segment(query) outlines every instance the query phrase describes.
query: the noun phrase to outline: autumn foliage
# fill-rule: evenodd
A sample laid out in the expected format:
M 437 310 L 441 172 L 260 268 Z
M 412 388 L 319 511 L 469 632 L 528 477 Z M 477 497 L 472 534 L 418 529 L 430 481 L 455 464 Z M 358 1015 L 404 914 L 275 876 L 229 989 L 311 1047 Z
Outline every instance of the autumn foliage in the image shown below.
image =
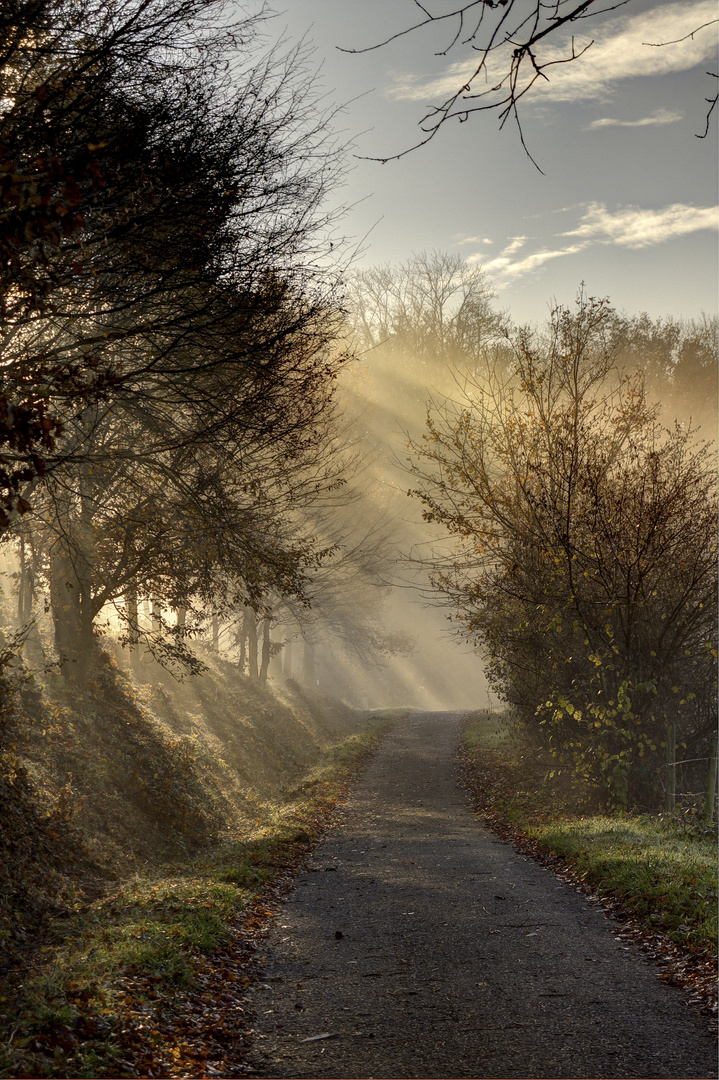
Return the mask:
M 494 688 L 512 705 L 525 727 L 555 759 L 555 765 L 594 789 L 602 802 L 654 806 L 661 798 L 668 724 L 675 724 L 679 742 L 696 757 L 712 732 L 716 690 L 716 485 L 711 451 L 689 426 L 662 427 L 645 391 L 642 375 L 622 372 L 617 366 L 611 309 L 603 302 L 580 297 L 576 311 L 557 309 L 547 336 L 522 331 L 512 341 L 515 361 L 505 376 L 496 368 L 465 382 L 458 401 L 447 401 L 430 411 L 427 434 L 415 446 L 414 473 L 426 520 L 442 524 L 456 541 L 451 554 L 433 560 L 433 585 L 450 606 L 459 630 L 483 651 Z

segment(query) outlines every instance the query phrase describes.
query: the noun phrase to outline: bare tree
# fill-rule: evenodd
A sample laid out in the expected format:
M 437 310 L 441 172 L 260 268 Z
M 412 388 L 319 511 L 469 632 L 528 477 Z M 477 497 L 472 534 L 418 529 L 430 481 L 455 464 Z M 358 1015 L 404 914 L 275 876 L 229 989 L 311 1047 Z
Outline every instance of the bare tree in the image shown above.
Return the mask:
M 703 315 L 696 320 L 666 319 L 652 319 L 645 313 L 634 317 L 620 316 L 614 322 L 613 335 L 619 365 L 631 370 L 640 368 L 644 374 L 648 391 L 653 398 L 661 403 L 664 421 L 678 421 L 700 427 L 709 438 L 717 428 L 717 394 L 719 370 L 719 318 Z
M 298 50 L 258 48 L 266 10 L 231 21 L 222 7 L 197 1 L 33 0 L 2 9 L 6 34 L 0 54 L 0 179 L 3 192 L 0 275 L 3 418 L 0 422 L 0 527 L 7 529 L 27 510 L 32 487 L 38 540 L 47 556 L 57 649 L 79 674 L 90 660 L 95 618 L 107 604 L 118 603 L 133 647 L 142 634 L 153 649 L 191 660 L 186 645 L 206 609 L 219 615 L 232 604 L 259 606 L 271 584 L 279 593 L 301 594 L 306 569 L 322 557 L 297 513 L 305 497 L 337 481 L 323 452 L 336 374 L 347 357 L 332 344 L 338 328 L 338 263 L 328 261 L 333 216 L 323 203 L 342 161 Z M 149 636 L 136 617 L 138 598 L 157 605 Z M 182 627 L 166 626 L 161 606 L 186 612 Z
M 411 0 L 417 15 L 416 21 L 367 48 L 342 50 L 351 53 L 362 53 L 380 48 L 406 35 L 433 29 L 439 44 L 437 55 L 460 55 L 466 59 L 459 62 L 455 88 L 446 98 L 427 110 L 418 124 L 424 135 L 412 147 L 378 161 L 386 161 L 400 157 L 432 140 L 445 123 L 454 120 L 465 122 L 472 113 L 493 112 L 499 116 L 500 127 L 513 120 L 525 150 L 532 161 L 536 164 L 526 145 L 519 110 L 538 84 L 550 82 L 556 66 L 579 62 L 594 41 L 579 46 L 567 32 L 586 28 L 586 24 L 620 8 L 634 4 L 634 0 L 472 0 L 433 11 L 434 3 Z M 709 119 L 717 101 L 714 93 L 707 99 L 708 109 L 705 130 L 697 137 L 704 138 L 709 131 Z M 562 51 L 541 52 L 550 38 L 564 39 Z M 668 47 L 678 42 L 648 42 L 647 46 Z M 693 34 L 714 23 L 716 19 L 693 28 Z M 708 72 L 709 77 L 716 78 L 716 72 Z
M 354 347 L 360 352 L 368 352 L 380 348 L 404 355 L 415 363 L 437 368 L 450 363 L 466 364 L 501 332 L 505 320 L 492 309 L 493 293 L 480 266 L 469 266 L 459 255 L 436 251 L 417 253 L 398 265 L 387 264 L 356 272 L 348 277 L 347 288 L 349 315 Z
M 78 431 L 79 420 L 68 421 L 68 432 L 83 443 L 83 454 L 57 468 L 38 491 L 34 516 L 38 539 L 49 554 L 52 602 L 58 653 L 75 667 L 66 669 L 82 679 L 92 654 L 93 624 L 103 608 L 112 603 L 126 628 L 127 643 L 135 646 L 140 635 L 154 655 L 192 663 L 186 640 L 201 632 L 207 610 L 219 619 L 240 605 L 262 610 L 267 591 L 304 597 L 306 578 L 324 554 L 303 520 L 303 505 L 340 481 L 327 430 L 332 414 L 332 380 L 319 380 L 293 403 L 286 390 L 304 363 L 314 366 L 320 331 L 309 352 L 286 353 L 290 367 L 279 364 L 272 378 L 266 375 L 259 395 L 252 379 L 242 385 L 234 368 L 221 379 L 219 368 L 193 384 L 194 400 L 181 409 L 173 401 L 176 382 L 157 380 L 154 396 L 135 400 L 122 396 L 104 403 L 101 416 L 88 417 L 86 432 Z M 139 630 L 135 613 L 138 595 L 184 615 L 179 625 L 170 626 L 158 613 L 148 634 Z M 252 424 L 245 421 L 244 395 L 256 409 Z

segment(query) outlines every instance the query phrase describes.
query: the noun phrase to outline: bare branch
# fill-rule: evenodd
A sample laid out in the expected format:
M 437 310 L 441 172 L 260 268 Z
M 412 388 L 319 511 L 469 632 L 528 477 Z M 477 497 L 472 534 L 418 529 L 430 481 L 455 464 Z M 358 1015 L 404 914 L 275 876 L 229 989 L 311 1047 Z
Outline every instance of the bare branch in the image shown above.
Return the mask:
M 436 16 L 431 14 L 420 4 L 414 0 L 427 17 L 419 22 L 405 29 L 400 31 L 373 45 L 357 49 L 351 49 L 338 47 L 338 50 L 349 54 L 359 54 L 374 51 L 429 24 L 455 18 L 460 17 L 468 10 L 479 5 L 484 5 L 487 0 L 472 0 L 470 4 L 465 4 L 451 12 Z
M 460 74 L 461 84 L 443 101 L 428 107 L 417 123 L 424 136 L 405 149 L 391 155 L 375 156 L 364 155 L 364 159 L 384 163 L 401 158 L 430 142 L 444 124 L 453 119 L 465 124 L 471 113 L 493 111 L 498 115 L 500 130 L 511 116 L 516 124 L 521 143 L 533 163 L 537 164 L 527 150 L 519 118 L 519 107 L 540 78 L 546 83 L 550 82 L 549 68 L 557 65 L 578 62 L 595 40 L 578 48 L 573 37 L 566 56 L 543 61 L 535 48 L 553 34 L 572 23 L 598 18 L 623 7 L 632 0 L 557 0 L 549 4 L 541 0 L 474 0 L 454 6 L 452 10 L 434 14 L 426 1 L 413 0 L 423 17 L 418 21 L 371 46 L 340 51 L 356 54 L 373 51 L 423 28 L 454 19 L 454 31 L 449 44 L 434 55 L 444 56 L 463 45 L 479 55 L 475 63 Z M 679 43 L 691 38 L 701 30 L 719 21 L 715 19 L 698 26 L 689 33 L 672 41 L 645 44 L 655 47 Z M 716 99 L 708 98 L 707 129 L 699 138 L 705 138 Z M 485 83 L 481 89 L 474 89 L 480 79 Z
M 700 134 L 695 134 L 695 137 L 702 139 L 707 137 L 709 131 L 710 119 L 719 98 L 719 93 L 712 98 L 706 98 L 705 100 L 710 107 L 709 108 L 706 115 L 706 124 L 704 133 Z M 707 72 L 706 74 L 717 79 L 719 77 L 717 73 Z
M 693 39 L 694 35 L 702 29 L 708 26 L 716 24 L 719 20 L 719 19 L 713 19 L 697 27 L 692 31 L 680 38 L 671 40 L 666 42 L 653 43 L 647 42 L 643 42 L 642 44 L 649 47 L 655 47 L 660 48 L 669 45 L 683 42 L 689 39 Z

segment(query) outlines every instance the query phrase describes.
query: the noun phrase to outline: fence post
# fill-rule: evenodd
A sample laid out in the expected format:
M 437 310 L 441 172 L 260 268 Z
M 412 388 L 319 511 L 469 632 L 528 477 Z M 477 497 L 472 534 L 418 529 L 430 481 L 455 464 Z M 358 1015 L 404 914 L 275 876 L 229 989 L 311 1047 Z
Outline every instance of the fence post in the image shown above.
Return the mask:
M 666 811 L 673 812 L 675 808 L 676 784 L 676 726 L 674 722 L 667 723 L 666 754 Z
M 716 791 L 717 749 L 717 739 L 715 735 L 711 740 L 709 754 L 709 766 L 707 780 L 706 798 L 704 812 L 704 820 L 706 824 L 710 826 L 713 822 Z

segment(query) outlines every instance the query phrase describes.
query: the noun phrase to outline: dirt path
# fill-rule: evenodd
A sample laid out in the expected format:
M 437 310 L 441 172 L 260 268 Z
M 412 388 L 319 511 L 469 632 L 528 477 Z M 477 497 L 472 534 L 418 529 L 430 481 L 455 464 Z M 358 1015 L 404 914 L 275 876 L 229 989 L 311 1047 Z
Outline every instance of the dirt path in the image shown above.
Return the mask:
M 562 881 L 480 827 L 455 779 L 459 717 L 437 713 L 417 715 L 391 733 L 344 809 L 342 824 L 316 849 L 310 870 L 300 876 L 268 940 L 264 982 L 254 991 L 258 1039 L 253 1077 L 288 1078 L 701 1078 L 716 1077 L 716 1053 L 704 1019 L 685 1006 L 681 993 L 659 981 L 654 969 L 612 935 L 606 918 Z

